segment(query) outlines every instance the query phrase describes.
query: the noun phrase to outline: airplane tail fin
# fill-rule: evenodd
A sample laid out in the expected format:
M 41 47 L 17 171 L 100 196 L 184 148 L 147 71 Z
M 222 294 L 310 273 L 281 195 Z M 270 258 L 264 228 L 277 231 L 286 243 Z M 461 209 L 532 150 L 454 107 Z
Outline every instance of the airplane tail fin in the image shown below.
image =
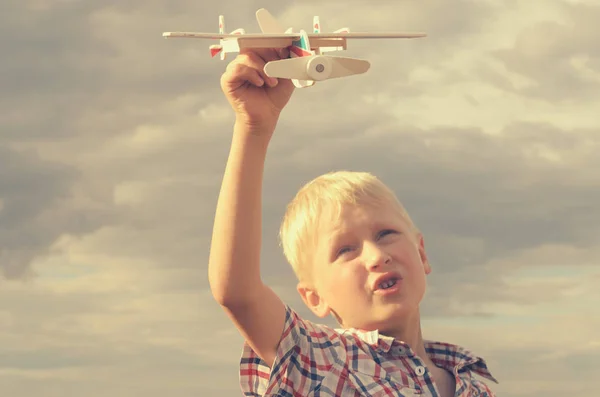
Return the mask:
M 293 41 L 290 49 L 290 53 L 291 57 L 295 57 L 310 56 L 315 54 L 311 49 L 309 38 L 307 33 L 303 29 L 300 32 L 300 39 Z
M 320 20 L 319 16 L 314 16 L 313 19 L 313 33 L 321 33 L 321 27 Z M 346 27 L 334 31 L 334 33 L 349 33 L 350 29 Z
M 220 59 L 225 61 L 227 52 L 235 52 L 239 50 L 238 46 L 236 41 L 228 40 L 221 40 L 220 45 L 212 45 L 209 47 L 211 55 L 211 57 L 215 57 L 218 54 L 220 54 Z M 218 21 L 219 23 L 219 34 L 225 34 L 225 21 L 223 15 L 219 15 Z M 240 35 L 245 34 L 245 30 L 243 28 L 239 28 L 231 32 L 231 34 L 236 34 Z
M 342 51 L 346 48 L 342 45 L 343 46 L 336 46 L 320 47 L 318 51 L 321 54 L 328 52 Z M 313 16 L 313 33 L 321 33 L 321 27 L 320 20 L 319 16 Z M 342 28 L 335 31 L 334 33 L 349 33 L 351 29 L 347 28 Z
M 210 48 L 211 57 L 215 57 L 218 54 L 220 54 L 220 58 L 221 60 L 225 60 L 226 56 L 226 51 L 224 51 L 224 49 L 222 45 L 212 45 L 208 48 Z M 219 33 L 224 35 L 225 31 L 225 25 L 224 16 L 220 14 L 218 19 L 219 25 Z
M 224 34 L 226 33 L 225 28 L 225 24 L 224 17 L 225 16 L 221 15 L 219 17 L 219 32 L 220 34 Z M 245 29 L 243 28 L 239 28 L 234 30 L 229 34 L 245 34 Z

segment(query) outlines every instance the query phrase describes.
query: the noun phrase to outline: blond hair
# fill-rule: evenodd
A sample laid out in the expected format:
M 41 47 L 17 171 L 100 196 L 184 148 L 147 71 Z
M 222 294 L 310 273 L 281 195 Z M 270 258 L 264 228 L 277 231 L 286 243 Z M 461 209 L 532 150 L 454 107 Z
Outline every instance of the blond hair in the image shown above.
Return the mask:
M 391 206 L 407 222 L 414 232 L 418 231 L 404 207 L 400 202 L 394 192 L 375 176 L 367 172 L 337 171 L 324 174 L 312 180 L 302 187 L 287 207 L 280 229 L 280 240 L 284 254 L 299 280 L 311 283 L 310 265 L 313 259 L 311 255 L 315 248 L 315 232 L 325 210 L 341 211 L 342 205 Z

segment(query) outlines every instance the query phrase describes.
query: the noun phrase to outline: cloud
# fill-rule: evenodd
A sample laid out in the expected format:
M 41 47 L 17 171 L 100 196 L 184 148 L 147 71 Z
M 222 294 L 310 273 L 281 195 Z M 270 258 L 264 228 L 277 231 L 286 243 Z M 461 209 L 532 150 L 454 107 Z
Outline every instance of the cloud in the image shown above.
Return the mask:
M 229 330 L 223 314 L 207 291 L 199 293 L 203 283 L 197 280 L 197 270 L 175 269 L 165 270 L 151 261 L 116 252 L 106 253 L 106 232 L 96 232 L 84 238 L 64 238 L 54 256 L 36 261 L 34 265 L 40 276 L 37 280 L 26 283 L 9 283 L 0 292 L 0 322 L 3 326 L 0 341 L 5 347 L 5 358 L 0 365 L 0 382 L 4 390 L 20 395 L 39 392 L 43 388 L 59 395 L 66 382 L 74 389 L 87 389 L 91 396 L 108 392 L 98 386 L 104 384 L 118 394 L 126 390 L 151 396 L 163 394 L 175 381 L 182 396 L 207 392 L 211 387 L 203 377 L 198 382 L 198 374 L 211 377 L 216 383 L 223 378 L 226 384 L 231 361 L 222 357 L 231 357 L 240 354 L 241 339 Z M 234 392 L 240 389 L 234 382 L 229 391 Z M 213 335 L 207 339 L 197 335 Z
M 512 47 L 492 51 L 493 56 L 501 63 L 508 72 L 519 75 L 526 79 L 527 83 L 518 87 L 512 84 L 505 78 L 499 78 L 498 83 L 508 90 L 552 102 L 597 101 L 596 93 L 600 83 L 600 46 L 594 38 L 598 35 L 598 26 L 594 23 L 600 15 L 600 8 L 596 5 L 559 3 L 558 7 L 562 12 L 561 17 L 541 20 L 521 30 L 517 36 Z
M 598 6 L 570 3 L 471 1 L 380 2 L 370 8 L 356 2 L 207 3 L 180 1 L 121 2 L 117 5 L 40 1 L 10 2 L 0 17 L 0 42 L 6 50 L 0 71 L 0 267 L 5 280 L 0 285 L 0 339 L 8 358 L 0 363 L 0 388 L 8 394 L 61 396 L 76 389 L 90 396 L 110 395 L 239 395 L 237 365 L 242 339 L 210 294 L 206 272 L 214 209 L 231 136 L 232 112 L 219 90 L 218 78 L 226 64 L 208 57 L 208 42 L 162 39 L 162 31 L 217 29 L 217 14 L 225 14 L 227 31 L 239 27 L 258 32 L 254 11 L 265 5 L 286 26 L 309 29 L 314 14 L 319 15 L 324 29 L 427 31 L 427 39 L 351 42 L 347 55 L 368 58 L 373 64 L 367 75 L 335 80 L 296 92 L 280 123 L 270 149 L 265 177 L 263 277 L 287 303 L 314 320 L 295 292 L 295 277 L 277 245 L 277 230 L 286 203 L 304 182 L 333 169 L 369 170 L 395 189 L 424 233 L 433 268 L 424 309 L 425 336 L 464 344 L 486 357 L 500 379 L 499 394 L 513 396 L 591 395 L 600 385 L 588 374 L 599 358 L 596 319 L 600 224 L 597 210 L 600 193 L 596 81 L 598 46 L 593 40 Z
M 6 147 L 0 147 L 0 195 L 2 199 L 2 209 L 0 213 L 0 271 L 6 277 L 11 278 L 27 276 L 30 272 L 26 265 L 35 258 L 48 254 L 50 245 L 63 233 L 86 233 L 102 223 L 110 222 L 110 216 L 106 216 L 109 211 L 102 208 L 95 208 L 79 198 L 71 188 L 80 175 L 74 170 L 59 163 L 42 160 L 34 152 L 12 150 Z

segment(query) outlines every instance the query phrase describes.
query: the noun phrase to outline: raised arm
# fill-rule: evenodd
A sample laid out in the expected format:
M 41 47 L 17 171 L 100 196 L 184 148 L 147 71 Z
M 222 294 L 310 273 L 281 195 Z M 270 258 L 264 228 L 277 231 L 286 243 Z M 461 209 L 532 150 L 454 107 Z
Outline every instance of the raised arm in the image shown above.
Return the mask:
M 260 275 L 260 261 L 262 226 L 262 190 L 264 166 L 268 145 L 282 110 L 287 103 L 294 89 L 289 80 L 281 80 L 274 86 L 262 70 L 266 61 L 280 59 L 282 54 L 274 50 L 244 51 L 230 64 L 221 79 L 221 87 L 237 115 L 228 159 L 216 210 L 209 263 L 209 280 L 213 296 L 224 309 L 248 343 L 260 357 L 270 365 L 273 361 L 285 319 L 284 305 L 274 292 L 262 282 Z

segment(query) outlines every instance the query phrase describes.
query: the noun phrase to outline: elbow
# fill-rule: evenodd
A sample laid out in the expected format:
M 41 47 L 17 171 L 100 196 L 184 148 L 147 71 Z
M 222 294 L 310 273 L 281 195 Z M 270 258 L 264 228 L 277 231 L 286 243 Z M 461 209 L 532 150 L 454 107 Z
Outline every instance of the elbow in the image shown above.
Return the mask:
M 214 299 L 220 306 L 225 307 L 229 307 L 236 304 L 236 301 L 239 301 L 239 298 L 235 296 L 232 292 L 222 286 L 217 285 L 214 283 L 210 283 L 211 292 Z
M 249 294 L 243 293 L 239 290 L 234 290 L 226 288 L 216 288 L 211 286 L 211 291 L 214 299 L 221 307 L 232 310 L 236 308 L 244 307 L 246 305 L 252 300 Z
M 218 278 L 212 277 L 209 276 L 209 284 L 212 295 L 216 302 L 222 306 L 226 306 L 233 298 L 232 289 L 228 285 L 228 283 L 224 282 Z
M 259 285 L 259 283 L 247 279 L 243 280 L 233 280 L 228 277 L 221 276 L 209 277 L 209 282 L 212 295 L 216 302 L 223 307 L 230 308 L 243 306 L 252 300 L 253 292 Z

